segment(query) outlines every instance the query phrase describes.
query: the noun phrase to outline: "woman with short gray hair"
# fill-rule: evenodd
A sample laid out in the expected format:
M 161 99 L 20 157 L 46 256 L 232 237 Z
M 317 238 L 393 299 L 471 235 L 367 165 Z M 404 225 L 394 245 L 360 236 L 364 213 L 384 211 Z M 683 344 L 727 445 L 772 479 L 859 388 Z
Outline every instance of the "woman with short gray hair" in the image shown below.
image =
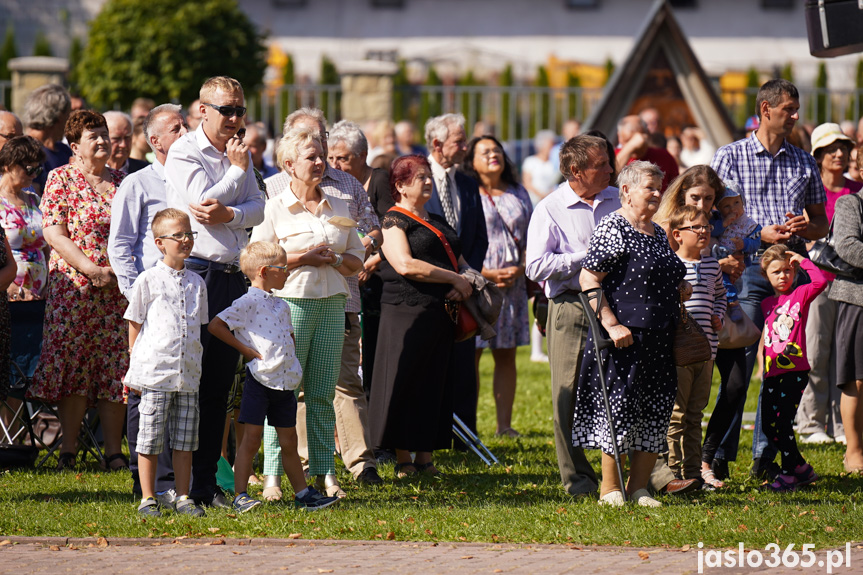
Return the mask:
M 27 126 L 27 134 L 41 143 L 46 156 L 42 173 L 33 181 L 33 188 L 40 196 L 46 184 L 48 174 L 51 170 L 68 164 L 72 154 L 71 148 L 63 142 L 65 125 L 71 111 L 71 99 L 67 91 L 61 86 L 54 84 L 45 84 L 32 92 L 25 103 L 24 114 L 24 121 Z
M 613 343 L 605 362 L 600 359 L 595 348 L 593 332 L 589 333 L 577 389 L 572 444 L 587 449 L 602 449 L 602 478 L 600 503 L 619 507 L 624 501 L 616 470 L 613 443 L 624 453 L 632 451 L 629 480 L 626 489 L 629 498 L 642 506 L 661 506 L 645 489 L 658 454 L 666 449 L 666 438 L 677 390 L 677 375 L 672 355 L 673 334 L 680 311 L 679 292 L 685 273 L 685 266 L 670 248 L 664 229 L 651 221 L 659 205 L 663 172 L 649 162 L 636 161 L 624 167 L 618 179 L 622 207 L 601 220 L 591 238 L 580 276 L 581 290 L 602 288 L 601 307 L 595 311 Z M 615 421 L 616 437 L 612 437 L 600 387 L 600 369 L 605 373 L 612 417 Z

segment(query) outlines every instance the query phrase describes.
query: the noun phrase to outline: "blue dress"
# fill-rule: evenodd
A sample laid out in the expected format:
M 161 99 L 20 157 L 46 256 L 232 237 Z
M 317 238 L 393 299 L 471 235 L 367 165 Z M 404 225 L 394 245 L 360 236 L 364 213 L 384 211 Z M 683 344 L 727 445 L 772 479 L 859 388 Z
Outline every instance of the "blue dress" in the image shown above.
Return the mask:
M 612 348 L 602 352 L 602 362 L 597 360 L 592 334 L 589 333 L 577 388 L 573 428 L 573 445 L 588 449 L 599 449 L 608 454 L 613 453 L 610 432 L 600 390 L 599 368 L 604 370 L 617 435 L 616 441 L 622 452 L 630 449 L 658 453 L 666 449 L 666 436 L 677 390 L 677 377 L 672 352 L 674 332 L 679 311 L 678 287 L 685 274 L 685 266 L 671 249 L 663 229 L 654 223 L 654 236 L 640 233 L 620 214 L 616 212 L 604 217 L 595 230 L 582 264 L 585 269 L 607 273 L 602 283 L 603 293 L 619 322 L 631 330 L 635 344 L 621 349 Z
M 487 269 L 499 269 L 523 263 L 523 255 L 526 242 L 528 225 L 533 209 L 528 192 L 520 185 L 508 188 L 503 195 L 490 198 L 484 192 L 481 196 L 489 243 L 483 266 Z M 528 306 L 525 275 L 520 275 L 509 288 L 502 288 L 503 296 L 503 304 L 495 329 L 498 335 L 487 341 L 483 340 L 477 335 L 476 342 L 477 348 L 510 349 L 530 343 Z M 517 253 L 521 257 L 513 258 Z

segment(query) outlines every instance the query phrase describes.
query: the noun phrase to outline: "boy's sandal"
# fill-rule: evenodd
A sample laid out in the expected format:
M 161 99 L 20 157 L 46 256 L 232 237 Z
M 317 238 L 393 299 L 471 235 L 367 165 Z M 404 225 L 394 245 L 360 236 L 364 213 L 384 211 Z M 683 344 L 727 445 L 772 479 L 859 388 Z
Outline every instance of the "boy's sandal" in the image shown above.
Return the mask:
M 418 472 L 422 474 L 427 475 L 434 477 L 441 477 L 442 473 L 436 468 L 432 462 L 428 462 L 421 464 L 416 464 L 414 465 Z
M 69 452 L 61 452 L 58 457 L 58 463 L 56 469 L 57 471 L 70 470 L 74 469 L 76 465 L 76 454 Z
M 408 462 L 406 463 L 398 463 L 394 466 L 394 470 L 396 477 L 401 478 L 399 479 L 417 475 L 419 466 L 414 464 L 413 462 Z
M 129 461 L 127 457 L 122 453 L 116 453 L 106 457 L 104 463 L 104 467 L 106 471 L 129 471 Z M 122 462 L 122 465 L 112 466 L 111 463 L 118 460 Z
M 717 478 L 712 468 L 707 470 L 702 470 L 702 479 L 704 483 L 704 486 L 711 486 L 708 488 L 716 489 L 720 489 L 725 487 L 725 483 Z

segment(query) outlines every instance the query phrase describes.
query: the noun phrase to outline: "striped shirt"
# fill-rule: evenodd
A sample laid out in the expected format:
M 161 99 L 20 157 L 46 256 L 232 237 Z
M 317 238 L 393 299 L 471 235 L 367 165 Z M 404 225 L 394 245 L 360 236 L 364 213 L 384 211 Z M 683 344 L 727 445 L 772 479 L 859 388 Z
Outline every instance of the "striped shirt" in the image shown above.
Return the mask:
M 685 302 L 685 307 L 702 328 L 710 341 L 712 352 L 711 359 L 715 359 L 718 342 L 718 333 L 713 330 L 711 319 L 713 315 L 724 318 L 727 304 L 726 297 L 726 290 L 723 283 L 718 261 L 711 256 L 705 256 L 699 261 L 690 261 L 680 258 L 686 268 L 686 274 L 684 279 L 692 285 L 693 290 L 691 298 Z
M 772 156 L 753 133 L 750 137 L 722 147 L 715 154 L 711 166 L 724 182 L 734 181 L 742 187 L 746 200 L 746 214 L 762 226 L 783 224 L 787 220 L 786 213 L 801 215 L 807 205 L 826 203 L 826 198 L 819 170 L 813 156 L 785 141 L 776 155 Z M 804 239 L 796 236 L 787 243 L 791 245 L 803 243 Z

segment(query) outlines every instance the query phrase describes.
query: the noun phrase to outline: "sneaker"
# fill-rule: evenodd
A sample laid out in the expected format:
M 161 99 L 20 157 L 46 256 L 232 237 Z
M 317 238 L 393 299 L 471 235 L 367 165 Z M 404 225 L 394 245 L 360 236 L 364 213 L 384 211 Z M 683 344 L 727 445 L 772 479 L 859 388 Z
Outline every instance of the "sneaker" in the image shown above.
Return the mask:
M 717 479 L 721 481 L 729 477 L 729 470 L 728 463 L 725 459 L 714 458 L 711 467 Z
M 308 511 L 313 511 L 331 506 L 339 501 L 339 497 L 328 497 L 321 494 L 313 487 L 309 485 L 307 494 L 301 498 L 295 496 L 294 501 L 296 507 Z
M 536 363 L 549 363 L 549 359 L 547 355 L 545 354 L 535 354 L 530 356 L 530 361 Z
M 161 517 L 162 513 L 159 509 L 159 503 L 154 497 L 149 497 L 142 501 L 138 507 L 137 512 L 140 516 Z
M 817 432 L 801 437 L 800 442 L 806 444 L 824 444 L 831 443 L 835 440 L 822 431 L 817 431 Z
M 156 499 L 161 506 L 165 507 L 172 508 L 177 496 L 175 489 L 169 489 L 169 490 L 162 492 L 156 494 Z
M 174 503 L 174 509 L 177 514 L 188 515 L 195 517 L 202 517 L 206 516 L 205 511 L 195 503 L 195 501 L 187 496 L 180 496 Z
M 379 475 L 375 467 L 367 467 L 356 478 L 357 482 L 366 485 L 379 485 L 383 483 L 382 479 Z
M 847 445 L 847 441 L 846 436 L 845 434 L 839 434 L 841 435 L 837 435 L 834 437 L 834 441 L 843 445 Z
M 763 480 L 775 480 L 781 473 L 781 469 L 777 463 L 773 461 L 767 462 L 762 464 L 761 458 L 755 458 L 753 462 L 750 474 L 753 478 Z
M 374 454 L 378 464 L 396 463 L 397 459 L 395 454 L 393 451 L 380 449 L 381 450 L 375 450 Z
M 798 465 L 792 473 L 798 487 L 802 487 L 813 483 L 820 478 L 814 471 L 811 465 L 807 463 L 808 464 Z
M 244 513 L 256 507 L 262 503 L 261 501 L 252 498 L 245 492 L 244 492 L 237 495 L 234 499 L 232 505 L 234 510 L 240 513 Z

